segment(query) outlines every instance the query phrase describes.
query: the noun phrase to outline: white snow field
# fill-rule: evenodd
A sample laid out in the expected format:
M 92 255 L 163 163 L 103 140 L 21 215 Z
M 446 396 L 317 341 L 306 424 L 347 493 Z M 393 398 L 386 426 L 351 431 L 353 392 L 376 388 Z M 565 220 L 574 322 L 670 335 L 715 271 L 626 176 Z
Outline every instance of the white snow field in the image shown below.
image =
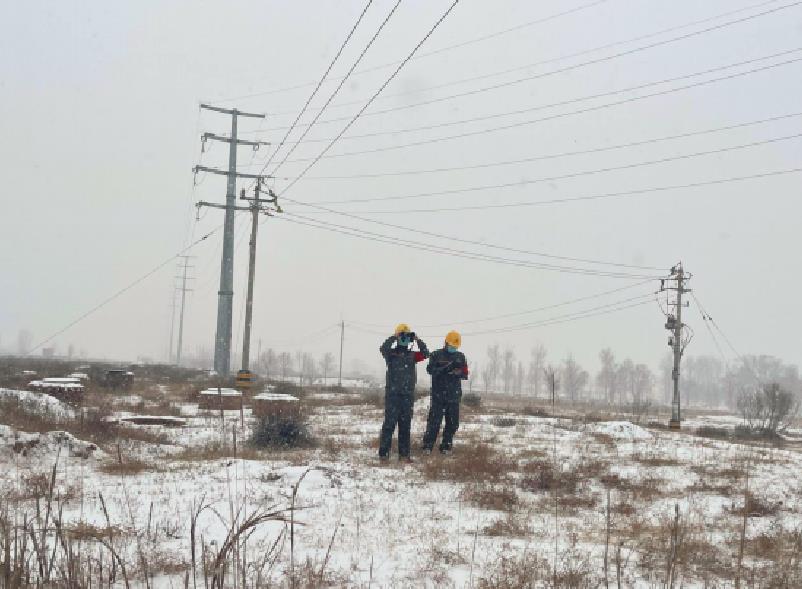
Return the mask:
M 55 539 L 66 538 L 82 574 L 111 586 L 170 587 L 598 587 L 606 585 L 629 587 L 730 587 L 788 587 L 799 586 L 802 557 L 802 510 L 800 477 L 802 454 L 794 442 L 775 447 L 708 438 L 630 422 L 622 415 L 595 418 L 534 416 L 535 401 L 485 399 L 479 408 L 464 407 L 452 457 L 415 455 L 414 463 L 378 462 L 375 449 L 383 411 L 374 396 L 326 394 L 303 397 L 313 444 L 295 449 L 254 449 L 247 444 L 253 422 L 249 411 L 202 412 L 177 394 L 172 401 L 185 427 L 129 426 L 95 442 L 67 432 L 26 431 L 19 421 L 0 427 L 0 513 L 5 522 L 43 522 L 45 506 L 52 508 L 43 528 L 56 530 L 46 541 L 57 556 L 50 578 L 71 573 Z M 54 409 L 47 396 L 3 390 L 3 396 L 25 400 L 30 411 Z M 419 448 L 428 402 L 424 398 L 415 404 L 413 452 Z M 696 414 L 692 423 L 721 425 L 728 420 Z M 170 389 L 162 386 L 158 394 L 170 398 Z

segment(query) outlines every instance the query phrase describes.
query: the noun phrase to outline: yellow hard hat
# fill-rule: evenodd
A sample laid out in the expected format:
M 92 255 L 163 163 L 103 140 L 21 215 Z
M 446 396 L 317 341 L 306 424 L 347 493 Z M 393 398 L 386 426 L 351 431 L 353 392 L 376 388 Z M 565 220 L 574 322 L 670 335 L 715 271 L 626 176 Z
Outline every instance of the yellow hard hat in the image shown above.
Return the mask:
M 395 330 L 395 334 L 396 336 L 402 333 L 410 333 L 411 331 L 409 325 L 404 323 L 401 323 L 396 326 Z
M 461 335 L 456 331 L 451 330 L 446 336 L 445 339 L 445 343 L 458 349 L 461 345 Z

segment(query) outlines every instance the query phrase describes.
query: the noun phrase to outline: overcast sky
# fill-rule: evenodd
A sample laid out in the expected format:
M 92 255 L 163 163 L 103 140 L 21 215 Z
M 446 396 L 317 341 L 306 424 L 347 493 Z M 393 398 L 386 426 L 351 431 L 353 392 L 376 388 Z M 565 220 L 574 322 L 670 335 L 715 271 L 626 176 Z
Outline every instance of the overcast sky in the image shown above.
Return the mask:
M 539 156 L 589 150 L 731 126 L 802 112 L 802 17 L 802 5 L 744 20 L 790 2 L 625 0 L 544 2 L 462 0 L 412 60 L 327 155 L 384 148 L 548 118 L 539 122 L 453 139 L 342 157 L 324 157 L 285 196 L 405 227 L 518 250 L 666 269 L 681 259 L 694 277 L 690 285 L 740 353 L 768 353 L 799 363 L 800 173 L 592 200 L 497 208 L 461 208 L 582 197 L 748 176 L 802 167 L 802 116 L 618 149 L 532 161 Z M 222 223 L 222 211 L 206 210 L 196 223 L 193 202 L 224 200 L 225 177 L 200 174 L 193 189 L 192 165 L 226 166 L 227 147 L 219 143 L 200 155 L 201 132 L 229 132 L 227 116 L 198 110 L 201 100 L 269 115 L 264 121 L 242 119 L 241 136 L 279 143 L 365 5 L 361 2 L 34 1 L 7 3 L 0 24 L 0 159 L 2 166 L 0 233 L 0 348 L 15 349 L 18 330 L 29 329 L 38 343 Z M 443 248 L 521 261 L 654 277 L 662 271 L 541 258 L 378 225 L 284 201 L 285 211 L 389 237 L 389 245 L 271 218 L 260 227 L 253 345 L 320 354 L 338 349 L 337 321 L 346 320 L 346 358 L 361 357 L 380 367 L 377 347 L 398 321 L 408 323 L 436 347 L 449 326 L 468 333 L 534 323 L 651 293 L 659 286 L 657 280 L 584 302 L 482 322 L 473 321 L 557 304 L 641 282 L 643 278 L 584 275 L 447 255 Z M 651 303 L 596 317 L 511 332 L 465 335 L 464 352 L 481 363 L 487 345 L 497 342 L 525 356 L 536 341 L 547 345 L 551 361 L 573 354 L 591 370 L 602 347 L 654 366 L 668 349 L 660 306 Z M 53 340 L 60 353 L 71 344 L 95 357 L 165 359 L 176 263 L 170 264 Z M 404 0 L 356 70 L 375 69 L 351 77 L 305 139 L 333 139 L 393 70 L 389 65 L 407 56 L 451 1 Z M 194 279 L 186 308 L 185 355 L 213 345 L 222 230 L 192 249 Z M 375 0 L 331 73 L 345 74 L 395 2 Z M 233 348 L 240 349 L 249 222 L 244 214 L 237 218 Z M 279 193 L 328 143 L 308 140 L 297 147 L 272 184 Z M 718 354 L 692 300 L 687 321 L 697 333 L 688 354 Z M 610 167 L 616 170 L 478 191 L 405 199 L 391 197 L 550 178 Z M 602 105 L 788 61 L 776 67 L 609 107 Z M 259 172 L 271 150 L 239 149 L 240 171 Z M 309 122 L 337 85 L 338 79 L 324 84 L 303 120 Z M 330 178 L 463 166 L 474 169 L 372 177 Z M 718 71 L 655 85 L 651 83 L 714 69 Z M 704 33 L 648 48 L 656 43 L 715 27 Z M 501 166 L 478 165 L 526 158 L 531 161 Z M 621 169 L 628 165 L 668 158 L 674 161 Z M 352 203 L 334 201 L 379 198 L 391 200 Z M 734 147 L 724 153 L 677 157 Z M 589 61 L 568 71 L 537 76 Z

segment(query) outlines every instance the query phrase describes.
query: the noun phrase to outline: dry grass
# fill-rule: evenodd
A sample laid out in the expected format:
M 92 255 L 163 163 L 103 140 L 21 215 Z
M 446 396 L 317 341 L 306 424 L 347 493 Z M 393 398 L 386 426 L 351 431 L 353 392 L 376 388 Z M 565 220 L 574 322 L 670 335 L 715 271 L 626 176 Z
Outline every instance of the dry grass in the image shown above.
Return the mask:
M 782 502 L 770 502 L 765 498 L 751 492 L 746 495 L 746 505 L 741 505 L 736 508 L 731 509 L 731 513 L 741 516 L 746 512 L 747 517 L 765 517 L 777 515 L 782 508 Z
M 121 476 L 131 476 L 140 474 L 143 472 L 155 469 L 154 465 L 150 465 L 143 461 L 139 460 L 126 460 L 122 461 L 112 461 L 101 464 L 97 469 L 107 474 Z
M 511 512 L 506 514 L 503 518 L 498 519 L 488 526 L 484 527 L 483 534 L 492 537 L 527 537 L 531 535 L 532 529 L 525 514 L 518 512 Z
M 464 501 L 474 505 L 483 509 L 510 512 L 519 507 L 519 499 L 514 488 L 507 484 L 477 483 L 464 486 L 460 494 L 460 498 Z
M 191 462 L 200 461 L 210 461 L 228 458 L 238 458 L 254 460 L 264 459 L 265 454 L 257 449 L 244 444 L 238 444 L 235 452 L 232 442 L 224 445 L 219 442 L 215 441 L 196 446 L 187 446 L 181 451 L 171 456 L 171 460 Z M 271 458 L 276 458 L 275 454 L 271 453 Z
M 434 454 L 428 460 L 421 462 L 424 477 L 430 480 L 447 480 L 463 482 L 499 482 L 505 480 L 516 467 L 516 462 L 499 452 L 492 445 L 485 443 L 480 443 L 472 445 L 460 445 L 454 454 L 445 457 Z
M 640 464 L 651 467 L 669 467 L 680 466 L 682 463 L 678 460 L 674 458 L 661 456 L 637 456 L 633 459 Z

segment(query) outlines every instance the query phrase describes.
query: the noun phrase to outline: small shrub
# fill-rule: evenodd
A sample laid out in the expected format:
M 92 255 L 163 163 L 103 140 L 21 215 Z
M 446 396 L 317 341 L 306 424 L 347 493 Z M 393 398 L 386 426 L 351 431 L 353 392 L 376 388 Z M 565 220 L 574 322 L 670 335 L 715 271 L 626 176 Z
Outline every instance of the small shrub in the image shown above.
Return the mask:
M 306 447 L 311 446 L 312 439 L 306 422 L 302 417 L 290 416 L 284 416 L 278 417 L 273 416 L 261 418 L 254 424 L 250 441 L 252 445 L 258 448 L 271 448 Z
M 544 409 L 540 407 L 534 406 L 527 406 L 522 409 L 522 414 L 529 416 L 545 418 L 551 415 Z
M 745 510 L 747 517 L 763 517 L 776 515 L 780 510 L 782 506 L 782 502 L 768 502 L 765 498 L 749 492 L 746 497 L 746 505 L 739 508 L 732 509 L 732 512 L 740 516 L 744 515 Z
M 501 511 L 512 511 L 518 504 L 518 498 L 514 489 L 507 485 L 480 484 L 470 485 L 465 487 L 460 494 L 461 499 L 483 509 Z
M 527 520 L 523 515 L 510 512 L 504 517 L 496 520 L 490 525 L 485 527 L 483 531 L 484 535 L 494 537 L 528 537 L 531 533 L 531 528 Z

